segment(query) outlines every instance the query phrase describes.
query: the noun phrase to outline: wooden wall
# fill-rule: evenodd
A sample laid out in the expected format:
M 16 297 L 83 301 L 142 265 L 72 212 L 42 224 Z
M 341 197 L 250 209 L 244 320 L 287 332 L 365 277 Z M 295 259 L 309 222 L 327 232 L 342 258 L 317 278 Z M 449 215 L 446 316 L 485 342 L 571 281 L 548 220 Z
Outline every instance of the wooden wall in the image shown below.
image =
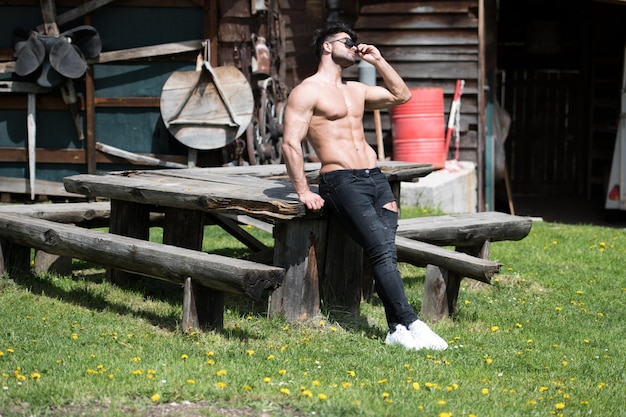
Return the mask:
M 462 98 L 461 119 L 460 160 L 477 161 L 479 112 L 478 107 L 479 58 L 478 17 L 477 0 L 468 1 L 396 1 L 392 3 L 383 2 L 363 1 L 355 25 L 360 41 L 376 45 L 411 88 L 440 87 L 444 89 L 444 104 L 446 124 L 457 78 L 465 80 L 465 87 Z M 381 112 L 387 156 L 392 149 L 391 122 L 388 112 Z M 373 117 L 366 117 L 366 125 L 368 142 L 375 143 L 374 125 Z M 354 68 L 347 75 L 358 78 L 358 69 Z M 449 157 L 454 157 L 454 150 L 451 145 Z

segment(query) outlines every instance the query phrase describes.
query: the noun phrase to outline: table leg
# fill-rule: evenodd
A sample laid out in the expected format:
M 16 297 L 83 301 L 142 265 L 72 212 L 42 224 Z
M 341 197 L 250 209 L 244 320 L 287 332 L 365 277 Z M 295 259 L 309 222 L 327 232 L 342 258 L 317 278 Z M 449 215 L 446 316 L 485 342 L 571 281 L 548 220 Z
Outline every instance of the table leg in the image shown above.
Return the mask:
M 118 200 L 111 200 L 110 234 L 111 233 L 143 240 L 149 240 L 149 225 L 150 207 L 146 205 L 137 203 Z M 127 272 L 111 268 L 108 268 L 107 273 L 108 279 L 112 282 L 119 285 L 126 285 L 134 280 L 135 275 Z
M 324 271 L 326 250 L 325 245 L 328 222 L 323 219 L 298 219 L 284 222 L 277 222 L 274 227 L 274 265 L 286 268 L 285 278 L 282 285 L 272 293 L 270 303 L 270 315 L 283 315 L 288 322 L 304 321 L 320 314 L 320 299 L 319 284 L 320 276 Z
M 190 332 L 205 329 L 223 329 L 224 296 L 223 292 L 206 288 L 193 283 L 193 277 L 188 277 L 185 281 L 183 292 L 183 312 L 182 327 L 184 332 Z M 195 250 L 202 250 L 202 244 L 204 232 L 204 212 L 174 208 L 166 208 L 165 213 L 163 237 L 163 243 Z
M 363 250 L 343 229 L 337 218 L 333 216 L 330 220 L 327 236 L 325 271 L 321 283 L 322 299 L 325 307 L 329 312 L 346 314 L 359 317 L 360 313 L 360 304 L 363 294 L 364 274 L 364 263 Z

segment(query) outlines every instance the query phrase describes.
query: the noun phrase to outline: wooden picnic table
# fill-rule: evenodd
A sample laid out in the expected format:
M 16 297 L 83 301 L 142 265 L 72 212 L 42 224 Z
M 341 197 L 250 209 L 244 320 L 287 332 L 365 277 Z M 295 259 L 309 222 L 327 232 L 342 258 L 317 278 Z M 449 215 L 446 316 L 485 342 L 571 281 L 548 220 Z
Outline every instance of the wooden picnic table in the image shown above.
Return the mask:
M 111 172 L 99 175 L 82 174 L 66 177 L 63 182 L 67 191 L 93 198 L 106 198 L 111 200 L 110 232 L 138 239 L 149 240 L 150 213 L 164 213 L 163 232 L 163 243 L 200 251 L 202 247 L 203 230 L 207 217 L 237 237 L 255 252 L 262 252 L 267 248 L 237 225 L 245 219 L 251 224 L 268 225 L 274 236 L 273 265 L 285 268 L 285 277 L 282 285 L 270 295 L 270 313 L 283 315 L 290 321 L 305 320 L 320 313 L 320 298 L 328 308 L 339 308 L 358 314 L 362 293 L 363 257 L 361 248 L 350 239 L 332 216 L 308 212 L 299 200 L 288 178 L 285 165 L 256 165 L 258 166 L 150 170 Z M 223 325 L 223 292 L 194 285 L 191 277 L 189 305 L 183 307 L 191 309 L 193 320 L 182 325 L 219 328 Z M 433 165 L 397 162 L 381 162 L 379 166 L 388 179 L 399 203 L 401 182 L 417 180 L 433 170 Z M 305 164 L 306 174 L 315 190 L 320 165 L 315 163 Z M 112 270 L 111 276 L 114 281 L 124 276 L 124 272 Z

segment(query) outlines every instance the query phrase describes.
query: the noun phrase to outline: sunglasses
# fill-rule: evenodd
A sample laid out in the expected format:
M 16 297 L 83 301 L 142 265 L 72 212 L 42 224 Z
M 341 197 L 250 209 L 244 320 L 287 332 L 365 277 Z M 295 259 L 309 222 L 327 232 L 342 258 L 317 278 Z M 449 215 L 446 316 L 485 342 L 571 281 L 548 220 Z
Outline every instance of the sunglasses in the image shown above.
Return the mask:
M 352 40 L 351 38 L 342 38 L 331 41 L 328 43 L 341 42 L 349 49 L 350 49 L 357 46 L 357 43 Z

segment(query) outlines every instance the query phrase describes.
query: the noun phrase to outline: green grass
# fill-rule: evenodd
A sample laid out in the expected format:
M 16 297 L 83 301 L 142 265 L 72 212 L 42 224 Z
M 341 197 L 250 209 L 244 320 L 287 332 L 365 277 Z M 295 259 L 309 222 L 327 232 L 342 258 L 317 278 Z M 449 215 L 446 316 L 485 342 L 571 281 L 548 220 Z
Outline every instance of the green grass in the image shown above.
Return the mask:
M 297 324 L 266 316 L 266 303 L 228 297 L 224 331 L 184 335 L 180 330 L 182 290 L 169 288 L 146 291 L 139 287 L 119 288 L 107 282 L 102 269 L 75 260 L 74 276 L 16 276 L 0 278 L 0 416 L 88 415 L 164 415 L 219 415 L 226 410 L 231 415 L 266 415 L 381 416 L 541 416 L 626 415 L 626 372 L 623 367 L 626 276 L 623 270 L 626 245 L 625 230 L 535 222 L 529 236 L 518 242 L 498 242 L 491 245 L 491 258 L 504 264 L 492 287 L 464 280 L 459 297 L 458 317 L 432 325 L 451 345 L 445 352 L 422 351 L 412 352 L 384 344 L 384 313 L 377 298 L 363 304 L 361 318 L 338 320 L 325 317 Z M 215 227 L 206 227 L 205 250 L 245 254 L 243 246 Z M 419 310 L 425 270 L 401 264 L 410 302 Z M 424 214 L 420 209 L 403 209 L 404 218 Z M 270 235 L 255 231 L 258 237 L 271 245 Z M 184 402 L 202 405 L 193 409 Z M 159 240 L 158 229 L 152 238 Z

